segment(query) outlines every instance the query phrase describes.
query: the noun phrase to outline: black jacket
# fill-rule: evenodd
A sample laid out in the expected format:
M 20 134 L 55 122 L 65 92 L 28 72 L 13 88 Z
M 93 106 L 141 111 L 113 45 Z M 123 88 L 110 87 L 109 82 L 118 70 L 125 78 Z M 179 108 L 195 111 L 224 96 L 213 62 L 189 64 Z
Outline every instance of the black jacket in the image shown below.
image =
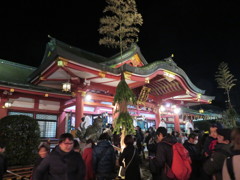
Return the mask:
M 200 155 L 200 154 L 199 150 L 198 150 L 196 145 L 188 142 L 189 141 L 185 141 L 183 145 L 188 151 L 192 161 L 198 160 L 196 161 L 201 160 Z
M 177 142 L 176 138 L 175 138 L 171 136 L 166 136 L 161 142 L 157 144 L 157 148 L 156 155 L 155 164 L 159 170 L 159 179 L 164 180 L 168 180 L 168 179 L 164 170 L 166 163 L 171 169 L 173 157 L 172 145 L 176 143 Z
M 0 180 L 1 180 L 3 176 L 7 169 L 7 165 L 6 158 L 5 159 L 4 155 L 0 154 Z
M 140 160 L 137 149 L 134 148 L 135 147 L 133 145 L 129 145 L 124 149 L 122 154 L 120 155 L 119 159 L 119 163 L 122 167 L 123 166 L 123 162 L 122 164 L 123 159 L 125 159 L 126 167 L 129 164 L 128 168 L 127 169 L 125 175 L 125 179 L 128 180 L 139 180 L 141 179 L 140 174 L 140 170 L 139 163 L 140 165 Z M 135 149 L 135 156 L 133 157 L 134 151 L 134 149 Z M 133 159 L 131 162 L 132 157 L 134 158 Z M 130 165 L 129 163 L 131 161 Z
M 42 180 L 45 173 L 48 172 L 48 179 L 51 180 L 83 180 L 85 175 L 85 165 L 81 156 L 79 153 L 73 151 L 73 150 L 68 153 L 64 152 L 60 150 L 59 146 L 57 146 L 54 151 L 50 153 L 47 157 L 43 159 L 39 166 L 36 169 L 33 176 L 33 180 Z
M 32 178 L 35 173 L 35 171 L 37 168 L 41 163 L 44 158 L 39 157 L 36 161 L 33 168 L 32 173 Z M 42 176 L 42 180 L 48 180 L 48 172 L 46 171 Z M 31 177 L 30 179 L 32 179 Z
M 114 172 L 115 168 L 116 160 L 114 149 L 110 143 L 110 142 L 106 140 L 101 140 L 103 141 L 98 142 L 97 146 L 94 147 L 93 152 L 93 164 L 94 170 L 96 174 L 105 174 Z
M 201 154 L 197 147 L 197 145 L 190 143 L 188 141 L 184 141 L 186 142 L 182 145 L 188 150 L 192 163 L 191 165 L 192 169 L 192 172 L 190 178 L 190 180 L 195 180 L 199 178 L 201 174 L 202 161 Z

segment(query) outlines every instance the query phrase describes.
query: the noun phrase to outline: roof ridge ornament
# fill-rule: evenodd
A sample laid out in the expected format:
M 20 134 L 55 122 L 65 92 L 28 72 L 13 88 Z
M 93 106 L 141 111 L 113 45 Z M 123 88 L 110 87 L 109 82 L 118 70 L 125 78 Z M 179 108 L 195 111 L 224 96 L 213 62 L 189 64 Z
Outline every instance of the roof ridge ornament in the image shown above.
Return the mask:
M 166 58 L 164 58 L 164 62 L 165 61 L 171 66 L 177 66 L 177 65 L 174 61 L 173 59 L 174 55 L 175 54 L 171 54 L 171 56 Z
M 48 34 L 48 38 L 50 38 L 50 42 L 49 40 L 48 45 L 51 51 L 53 51 L 55 49 L 56 45 L 56 39 L 52 37 L 49 35 Z

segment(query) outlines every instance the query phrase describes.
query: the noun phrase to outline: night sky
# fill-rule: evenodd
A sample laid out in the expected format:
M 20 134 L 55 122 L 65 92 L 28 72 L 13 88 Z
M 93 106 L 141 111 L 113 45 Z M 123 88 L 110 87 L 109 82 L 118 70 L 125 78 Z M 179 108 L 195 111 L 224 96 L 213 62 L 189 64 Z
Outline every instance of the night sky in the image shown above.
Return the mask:
M 240 48 L 240 13 L 237 1 L 231 0 L 164 0 L 137 0 L 138 11 L 143 15 L 144 24 L 140 29 L 139 40 L 138 44 L 144 57 L 149 63 L 158 60 L 168 57 L 172 54 L 175 55 L 174 59 L 178 66 L 184 70 L 195 85 L 201 89 L 205 89 L 207 95 L 216 96 L 215 105 L 224 106 L 224 96 L 222 89 L 217 89 L 217 84 L 214 79 L 214 75 L 220 62 L 224 61 L 228 63 L 231 71 L 238 80 L 237 85 L 232 90 L 232 97 L 233 103 L 238 109 L 240 106 L 240 64 L 240 56 L 239 52 Z M 0 31 L 0 59 L 12 61 L 32 66 L 39 67 L 44 54 L 46 44 L 49 40 L 47 36 L 50 35 L 70 45 L 101 55 L 108 57 L 113 55 L 118 51 L 98 45 L 99 35 L 98 31 L 99 25 L 99 19 L 104 15 L 102 12 L 106 4 L 104 0 L 59 1 L 54 0 L 42 1 L 17 1 L 8 1 L 7 4 L 1 4 L 0 9 L 0 20 L 1 24 Z

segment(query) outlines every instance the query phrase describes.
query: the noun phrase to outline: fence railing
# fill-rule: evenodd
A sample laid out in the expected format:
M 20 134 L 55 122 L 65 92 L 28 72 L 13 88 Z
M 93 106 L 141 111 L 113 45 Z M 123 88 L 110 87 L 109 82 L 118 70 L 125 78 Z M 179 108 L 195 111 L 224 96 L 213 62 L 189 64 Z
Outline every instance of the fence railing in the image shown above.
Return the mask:
M 33 165 L 29 165 L 31 166 L 14 167 L 8 169 L 6 174 L 4 175 L 3 180 L 29 180 L 32 173 Z

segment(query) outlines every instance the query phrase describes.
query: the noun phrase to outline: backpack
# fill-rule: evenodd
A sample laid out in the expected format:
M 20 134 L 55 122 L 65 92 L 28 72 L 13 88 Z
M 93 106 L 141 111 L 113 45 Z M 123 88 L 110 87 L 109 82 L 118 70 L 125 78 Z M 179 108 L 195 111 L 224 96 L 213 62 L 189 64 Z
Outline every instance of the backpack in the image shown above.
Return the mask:
M 208 148 L 210 152 L 213 152 L 217 143 L 217 140 L 212 140 L 210 143 Z
M 173 178 L 172 175 L 173 174 L 175 179 L 180 180 L 188 180 L 190 177 L 192 171 L 191 164 L 191 160 L 188 152 L 186 148 L 180 143 L 176 143 L 172 145 L 173 154 L 172 167 L 168 170 L 173 172 L 167 172 L 167 176 L 169 176 L 169 178 Z

